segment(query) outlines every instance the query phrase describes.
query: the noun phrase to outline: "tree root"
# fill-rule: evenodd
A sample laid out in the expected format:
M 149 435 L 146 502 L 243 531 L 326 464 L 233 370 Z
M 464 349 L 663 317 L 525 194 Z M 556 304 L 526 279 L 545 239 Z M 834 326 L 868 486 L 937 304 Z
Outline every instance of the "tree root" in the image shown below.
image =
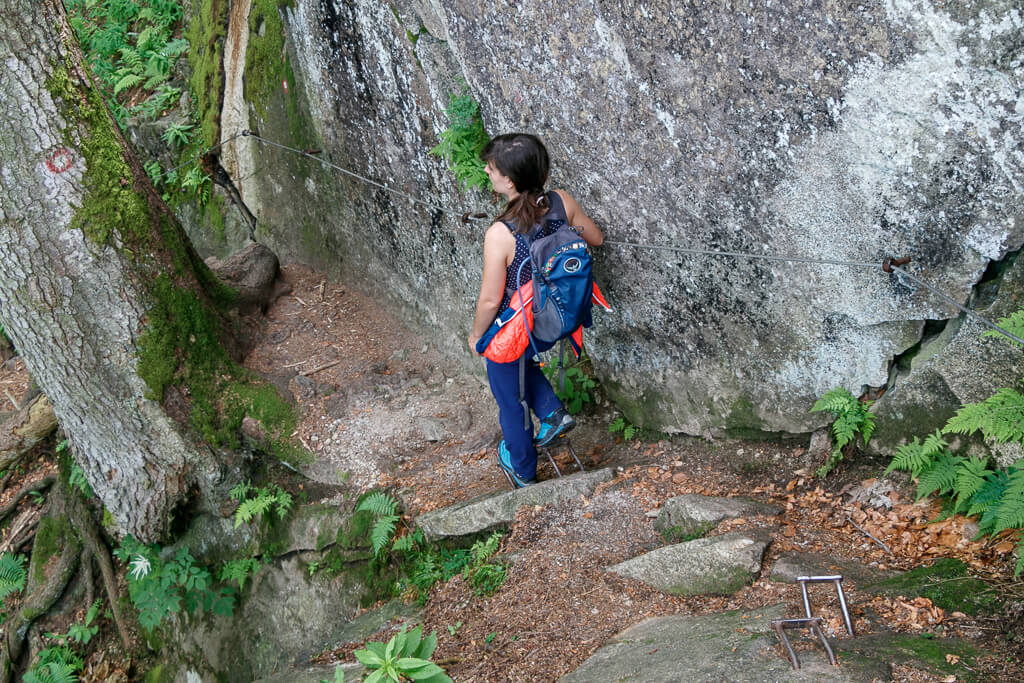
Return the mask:
M 78 568 L 81 550 L 81 544 L 74 534 L 64 534 L 63 541 L 64 545 L 58 555 L 56 566 L 52 568 L 42 585 L 38 585 L 34 573 L 30 570 L 28 587 L 31 591 L 19 611 L 4 626 L 2 637 L 4 646 L 0 652 L 0 683 L 8 683 L 12 680 L 14 663 L 21 657 L 29 631 L 35 621 L 48 612 L 64 592 Z M 48 501 L 47 514 L 54 518 L 67 517 L 66 498 L 58 485 Z
M 55 478 L 52 474 L 35 482 L 25 485 L 15 496 L 9 504 L 0 509 L 0 522 L 2 522 L 13 512 L 24 497 L 35 491 L 42 491 L 52 486 L 55 482 Z
M 17 517 L 11 525 L 9 533 L 4 541 L 0 543 L 0 553 L 7 552 L 16 552 L 29 541 L 33 537 L 38 524 L 41 513 L 40 509 L 35 508 L 27 510 Z
M 90 555 L 95 559 L 100 569 L 104 587 L 115 624 L 126 652 L 131 649 L 131 641 L 119 610 L 117 583 L 109 550 L 102 538 L 91 511 L 87 509 L 81 497 L 75 491 L 68 494 L 68 506 L 69 518 Z

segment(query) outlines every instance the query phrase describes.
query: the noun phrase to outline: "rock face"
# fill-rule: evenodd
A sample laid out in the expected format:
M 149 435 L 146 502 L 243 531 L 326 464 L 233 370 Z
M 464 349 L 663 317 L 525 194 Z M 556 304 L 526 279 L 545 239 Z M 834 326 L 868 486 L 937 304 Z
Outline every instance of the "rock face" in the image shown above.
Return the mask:
M 372 555 L 365 513 L 347 514 L 333 506 L 309 505 L 298 507 L 288 520 L 271 528 L 248 524 L 235 528 L 231 519 L 201 516 L 179 542 L 192 550 L 200 563 L 215 567 L 230 559 L 255 555 L 259 549 L 274 559 L 252 574 L 231 617 L 181 614 L 159 632 L 173 647 L 164 648 L 165 670 L 177 672 L 177 681 L 189 670 L 202 680 L 249 681 L 276 675 L 324 650 L 352 638 L 353 619 L 373 577 L 365 568 Z M 334 561 L 342 568 L 335 576 L 309 571 L 310 562 L 323 562 L 325 550 L 334 552 Z M 360 634 L 365 639 L 381 625 L 370 621 Z M 397 615 L 394 608 L 389 608 L 384 619 Z
M 773 683 L 777 681 L 859 681 L 888 680 L 891 675 L 890 667 L 883 662 L 857 658 L 843 659 L 841 667 L 831 667 L 820 644 L 799 653 L 802 668 L 794 671 L 789 661 L 776 651 L 777 638 L 770 629 L 770 620 L 783 617 L 782 605 L 777 605 L 748 613 L 732 612 L 703 616 L 679 616 L 648 619 L 620 633 L 585 662 L 574 672 L 560 679 L 561 683 L 581 683 L 595 681 L 641 680 L 651 683 L 666 683 L 682 681 L 727 681 L 733 683 Z
M 517 509 L 523 505 L 544 505 L 592 494 L 596 484 L 612 480 L 613 472 L 610 468 L 595 471 L 565 476 L 549 480 L 520 489 L 475 499 L 422 515 L 416 519 L 416 524 L 430 538 L 438 539 L 476 534 L 513 521 Z
M 701 535 L 711 529 L 723 520 L 755 515 L 775 515 L 781 512 L 779 508 L 740 498 L 713 497 L 694 494 L 687 494 L 669 499 L 663 505 L 654 523 L 655 529 L 665 537 L 672 540 L 677 540 Z
M 428 154 L 449 122 L 443 110 L 461 80 L 480 104 L 487 131 L 530 130 L 545 138 L 554 160 L 552 186 L 567 188 L 606 231 L 609 243 L 597 251 L 597 275 L 616 312 L 598 316 L 588 349 L 603 384 L 633 423 L 693 434 L 812 431 L 826 419 L 809 411 L 814 399 L 833 387 L 896 386 L 877 403 L 879 412 L 899 419 L 879 423 L 879 444 L 893 444 L 964 399 L 987 393 L 1024 371 L 1022 356 L 992 339 L 978 340 L 978 328 L 913 281 L 870 267 L 799 264 L 691 255 L 615 244 L 611 241 L 825 258 L 879 265 L 885 255 L 910 255 L 909 271 L 961 302 L 976 303 L 992 314 L 1013 308 L 1012 297 L 997 287 L 991 302 L 983 300 L 1024 240 L 1024 173 L 1021 38 L 1024 21 L 1017 0 L 947 3 L 930 0 L 761 4 L 739 7 L 654 0 L 639 6 L 609 3 L 498 5 L 472 0 L 299 2 L 251 25 L 250 56 L 280 33 L 273 59 L 282 76 L 269 78 L 254 66 L 245 73 L 251 128 L 278 142 L 321 150 L 319 158 L 423 199 L 428 207 L 251 138 L 233 142 L 239 166 L 273 169 L 240 179 L 240 192 L 261 221 L 256 234 L 286 261 L 297 259 L 364 283 L 467 364 L 474 360 L 462 352 L 478 287 L 484 221 L 466 226 L 457 217 L 466 210 L 497 212 L 482 193 L 461 194 L 443 162 Z
M 759 572 L 761 559 L 768 542 L 737 532 L 664 547 L 610 567 L 608 571 L 640 581 L 666 593 L 681 595 L 731 594 L 752 582 Z

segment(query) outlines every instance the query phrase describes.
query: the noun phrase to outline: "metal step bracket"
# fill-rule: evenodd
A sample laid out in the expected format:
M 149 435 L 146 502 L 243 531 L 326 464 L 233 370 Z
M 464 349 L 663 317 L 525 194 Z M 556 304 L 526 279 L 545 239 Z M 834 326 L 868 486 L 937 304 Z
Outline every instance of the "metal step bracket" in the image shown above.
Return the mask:
M 830 582 L 835 586 L 846 628 L 851 637 L 855 635 L 844 592 L 842 587 L 843 575 L 830 575 L 826 576 L 797 576 L 796 581 L 800 584 L 804 609 L 806 618 L 812 618 L 812 610 L 809 598 L 808 587 L 807 583 L 823 583 Z
M 831 665 L 838 666 L 838 662 L 821 628 L 821 617 L 811 617 L 802 619 L 777 619 L 770 623 L 787 651 L 794 669 L 801 669 L 801 664 L 785 632 L 786 629 L 799 628 L 806 628 L 819 638 L 825 649 Z

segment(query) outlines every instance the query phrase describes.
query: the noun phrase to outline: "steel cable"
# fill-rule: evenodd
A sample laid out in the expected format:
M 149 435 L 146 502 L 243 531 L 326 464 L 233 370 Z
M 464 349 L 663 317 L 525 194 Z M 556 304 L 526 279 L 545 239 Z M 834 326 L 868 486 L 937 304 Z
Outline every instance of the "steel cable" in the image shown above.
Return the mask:
M 719 256 L 792 263 L 831 265 L 875 269 L 888 267 L 888 271 L 897 273 L 926 289 L 971 318 L 1024 347 L 1024 339 L 1010 332 L 961 304 L 931 285 L 896 265 L 872 262 L 804 257 L 679 247 L 668 245 L 655 245 L 606 239 L 603 244 L 635 248 L 670 251 L 695 255 Z M 177 170 L 205 154 L 240 137 L 251 137 L 264 144 L 294 153 L 318 162 L 339 172 L 388 192 L 404 197 L 415 203 L 440 212 L 458 217 L 465 222 L 483 217 L 457 212 L 420 199 L 415 196 L 349 170 L 300 149 L 272 141 L 246 129 L 207 149 L 189 161 L 171 170 Z M 703 222 L 702 218 L 685 206 L 688 215 Z

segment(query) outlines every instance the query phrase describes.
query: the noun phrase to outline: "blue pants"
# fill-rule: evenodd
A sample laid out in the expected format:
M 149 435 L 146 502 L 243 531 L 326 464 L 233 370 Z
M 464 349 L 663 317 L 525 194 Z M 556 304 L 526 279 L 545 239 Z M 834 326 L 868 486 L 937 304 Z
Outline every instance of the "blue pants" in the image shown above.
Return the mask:
M 486 365 L 490 388 L 499 408 L 499 420 L 506 445 L 510 453 L 512 465 L 517 475 L 524 479 L 532 479 L 536 476 L 537 454 L 533 444 L 533 422 L 527 420 L 520 399 L 519 360 L 508 363 L 497 363 L 487 359 Z M 538 418 L 544 418 L 561 407 L 561 403 L 534 359 L 526 360 L 525 385 L 525 399 L 529 407 Z

